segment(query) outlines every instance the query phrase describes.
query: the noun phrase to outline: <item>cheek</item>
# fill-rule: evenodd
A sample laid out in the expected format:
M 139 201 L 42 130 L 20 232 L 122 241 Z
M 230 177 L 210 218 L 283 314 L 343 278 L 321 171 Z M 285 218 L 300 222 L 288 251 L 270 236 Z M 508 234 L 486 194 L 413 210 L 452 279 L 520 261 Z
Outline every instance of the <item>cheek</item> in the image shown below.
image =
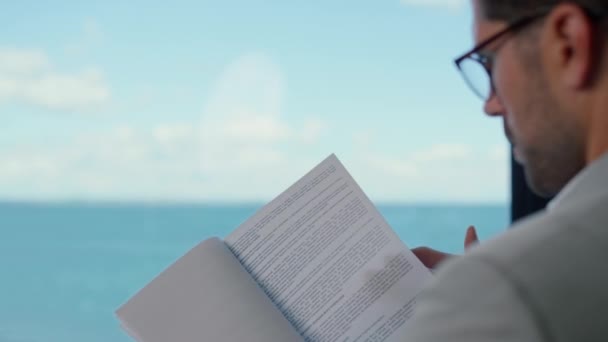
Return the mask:
M 515 93 L 517 89 L 517 86 L 515 81 L 513 72 L 514 66 L 512 65 L 511 58 L 505 53 L 504 57 L 496 61 L 493 70 L 493 83 L 496 93 L 500 99 L 506 112 L 513 103 L 513 99 L 517 97 Z
M 532 95 L 526 88 L 527 77 L 518 66 L 514 62 L 514 58 L 505 53 L 502 59 L 495 65 L 494 74 L 494 86 L 503 108 L 503 114 L 506 125 L 516 140 L 522 139 L 521 135 L 527 135 L 525 131 L 529 126 L 527 120 L 531 117 L 526 115 L 529 106 L 526 99 Z

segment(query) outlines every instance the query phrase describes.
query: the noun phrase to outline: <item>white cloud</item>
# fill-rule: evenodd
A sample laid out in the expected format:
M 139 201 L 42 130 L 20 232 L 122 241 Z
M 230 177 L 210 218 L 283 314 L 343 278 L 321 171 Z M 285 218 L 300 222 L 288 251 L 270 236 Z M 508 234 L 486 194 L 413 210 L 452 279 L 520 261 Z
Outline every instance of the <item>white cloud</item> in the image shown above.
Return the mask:
M 315 144 L 322 136 L 326 124 L 320 119 L 307 119 L 302 126 L 296 126 L 286 120 L 283 105 L 286 89 L 285 77 L 279 65 L 268 56 L 260 53 L 252 53 L 240 57 L 228 65 L 217 81 L 217 86 L 207 100 L 201 120 L 200 155 L 201 170 L 208 176 L 230 184 L 230 177 L 243 178 L 236 175 L 239 171 L 262 172 L 271 168 L 293 169 L 286 164 L 293 164 L 293 156 L 288 157 L 285 152 L 290 148 L 296 148 L 300 144 Z M 263 186 L 271 184 L 276 188 L 276 176 L 262 179 L 253 183 L 249 180 L 244 181 L 240 190 L 251 196 L 265 192 Z M 217 189 L 225 193 L 226 189 Z
M 30 196 L 71 197 L 90 199 L 183 200 L 258 200 L 271 197 L 291 183 L 317 161 L 306 154 L 288 154 L 288 151 L 314 148 L 328 128 L 325 122 L 317 118 L 307 118 L 300 122 L 290 122 L 286 119 L 282 103 L 284 98 L 285 86 L 284 77 L 279 67 L 268 57 L 258 53 L 241 57 L 227 67 L 207 101 L 200 121 L 164 123 L 145 129 L 122 125 L 93 136 L 81 135 L 67 145 L 55 147 L 39 146 L 29 154 L 21 150 L 0 154 L 0 166 L 18 164 L 20 169 L 10 172 L 0 172 L 0 190 L 18 183 Z M 58 171 L 49 172 L 45 165 L 54 165 Z M 42 165 L 38 158 L 44 158 Z
M 319 141 L 319 140 L 324 133 L 328 131 L 329 128 L 326 122 L 318 118 L 309 118 L 304 122 L 302 126 L 302 130 L 300 134 L 301 141 L 306 144 L 313 144 Z
M 73 73 L 63 73 L 58 71 L 53 67 L 45 53 L 35 50 L 8 48 L 0 48 L 0 103 L 15 102 L 44 107 L 48 109 L 80 112 L 99 108 L 107 103 L 110 97 L 110 91 L 103 74 L 98 68 L 89 68 Z
M 471 147 L 466 145 L 460 144 L 439 144 L 435 145 L 428 149 L 422 150 L 414 154 L 412 160 L 420 162 L 437 162 L 452 161 L 463 160 L 471 157 L 472 153 Z
M 104 39 L 105 36 L 99 24 L 95 19 L 91 18 L 87 18 L 84 22 L 83 27 L 83 35 L 84 39 L 90 43 L 101 43 Z
M 193 143 L 197 136 L 197 126 L 192 124 L 182 123 L 174 123 L 172 124 L 165 124 L 154 127 L 152 131 L 153 139 L 166 149 L 175 149 L 185 144 Z
M 81 29 L 76 39 L 66 47 L 66 52 L 72 55 L 81 55 L 85 54 L 94 48 L 98 47 L 105 41 L 105 35 L 99 23 L 93 18 L 88 18 L 84 19 Z
M 31 75 L 46 70 L 51 66 L 46 55 L 41 51 L 33 49 L 20 49 L 5 47 L 0 47 L 0 75 Z
M 406 159 L 397 158 L 393 156 L 379 155 L 370 154 L 370 155 L 363 156 L 359 162 L 369 166 L 369 169 L 379 170 L 383 174 L 392 177 L 407 178 L 413 180 L 420 176 L 421 172 L 420 167 L 410 160 Z
M 20 146 L 0 151 L 0 193 L 14 198 L 37 199 L 53 199 L 182 201 L 199 200 L 269 200 L 286 188 L 332 151 L 323 152 L 325 148 L 337 148 L 322 144 L 324 137 L 339 134 L 323 120 L 313 116 L 295 121 L 288 116 L 283 105 L 286 88 L 286 79 L 278 65 L 265 55 L 251 54 L 240 58 L 228 66 L 217 82 L 217 86 L 207 100 L 200 120 L 162 123 L 146 128 L 124 124 L 93 135 L 80 135 L 62 145 Z M 344 150 L 335 151 L 373 201 L 506 201 L 508 182 L 508 151 L 504 146 L 488 147 L 474 146 L 458 143 L 440 143 L 397 155 L 394 150 L 377 152 L 377 139 L 380 133 L 370 130 L 352 134 L 353 143 L 347 142 Z
M 232 118 L 227 118 L 221 122 L 219 122 L 215 128 L 220 130 L 214 133 L 221 135 L 226 139 L 235 142 L 241 142 L 249 144 L 254 143 L 271 143 L 280 141 L 286 139 L 290 134 L 290 129 L 285 123 L 274 117 L 260 113 L 261 114 L 253 113 L 248 114 L 242 113 L 246 115 Z
M 464 7 L 467 1 L 468 0 L 401 0 L 401 3 L 405 5 L 412 6 L 423 7 L 440 8 L 454 10 L 459 9 Z
M 58 163 L 55 156 L 42 153 L 40 150 L 31 150 L 24 148 L 5 152 L 0 156 L 0 179 L 5 181 L 23 179 L 21 180 L 30 179 L 38 175 L 52 176 L 61 174 L 61 167 L 62 163 Z
M 196 194 L 202 190 L 197 184 L 196 165 L 196 152 L 192 151 L 197 138 L 193 129 L 189 132 L 183 128 L 189 126 L 185 123 L 173 123 L 145 129 L 135 129 L 127 125 L 121 125 L 95 135 L 79 135 L 67 144 L 57 145 L 20 147 L 9 150 L 0 150 L 0 187 L 6 195 L 8 189 L 14 188 L 20 190 L 11 197 L 33 199 L 83 199 L 87 200 L 102 199 L 136 200 L 197 199 Z
M 497 152 L 503 147 L 482 147 L 459 144 L 440 144 L 416 150 L 402 156 L 383 153 L 376 153 L 370 150 L 360 154 L 348 161 L 352 163 L 352 171 L 372 199 L 388 201 L 467 202 L 506 202 L 509 176 L 509 158 L 501 158 Z
M 497 146 L 492 148 L 491 148 L 489 152 L 489 156 L 490 160 L 496 161 L 500 161 L 509 160 L 510 156 L 510 151 L 508 146 Z
M 251 144 L 218 146 L 218 150 L 226 149 L 226 154 L 206 161 L 217 163 L 208 168 L 200 168 L 197 157 L 201 152 L 199 140 L 201 132 L 196 123 L 176 122 L 157 125 L 148 129 L 136 129 L 127 125 L 121 125 L 93 136 L 82 135 L 67 144 L 59 146 L 32 146 L 0 151 L 0 190 L 15 198 L 40 199 L 130 200 L 158 201 L 267 200 L 277 195 L 321 160 L 325 155 L 316 156 L 288 154 L 273 144 Z M 503 147 L 480 147 L 443 144 L 429 147 L 400 156 L 392 154 L 355 151 L 339 156 L 365 191 L 375 201 L 452 201 L 457 202 L 506 201 L 509 171 L 508 158 L 500 159 L 498 153 Z M 462 151 L 470 151 L 464 154 L 437 153 L 433 151 Z M 435 158 L 422 159 L 418 156 L 427 153 L 435 154 Z M 284 141 L 292 150 L 299 141 Z
M 207 100 L 204 111 L 205 119 L 214 118 L 253 116 L 265 116 L 275 118 L 281 117 L 285 90 L 285 83 L 284 76 L 279 66 L 269 57 L 261 53 L 251 53 L 240 57 L 230 64 L 226 68 L 219 78 L 214 89 Z

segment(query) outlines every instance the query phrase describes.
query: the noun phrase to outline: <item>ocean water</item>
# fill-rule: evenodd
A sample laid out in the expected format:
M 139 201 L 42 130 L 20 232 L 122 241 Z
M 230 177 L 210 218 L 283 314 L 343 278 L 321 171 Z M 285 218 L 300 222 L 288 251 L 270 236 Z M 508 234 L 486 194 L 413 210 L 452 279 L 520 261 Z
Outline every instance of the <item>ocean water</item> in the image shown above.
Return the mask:
M 258 209 L 262 205 L 186 205 L 48 204 L 16 204 L 0 203 L 0 342 L 127 342 L 131 340 L 120 328 L 114 313 L 115 309 L 172 262 L 203 239 L 213 236 L 224 237 Z M 508 224 L 508 206 L 380 205 L 380 210 L 408 247 L 424 245 L 455 253 L 461 252 L 465 228 L 471 224 L 476 225 L 482 240 L 499 234 Z

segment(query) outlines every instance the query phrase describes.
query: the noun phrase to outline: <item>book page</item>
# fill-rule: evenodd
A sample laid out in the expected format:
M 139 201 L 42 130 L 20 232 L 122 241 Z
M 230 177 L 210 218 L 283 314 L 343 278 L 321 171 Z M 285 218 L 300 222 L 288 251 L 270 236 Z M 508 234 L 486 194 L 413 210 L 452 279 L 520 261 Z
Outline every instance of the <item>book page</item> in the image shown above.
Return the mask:
M 117 311 L 117 315 L 121 321 L 124 329 L 136 340 L 142 342 L 168 342 L 217 341 L 219 342 L 246 341 L 266 342 L 271 341 L 302 341 L 302 339 L 236 259 L 221 240 L 214 238 L 202 242 L 173 264 L 139 292 Z
M 332 155 L 242 225 L 226 239 L 226 244 L 298 331 L 308 341 L 400 341 L 403 333 L 404 323 L 411 317 L 418 292 L 430 277 L 430 273 L 401 241 L 334 155 Z

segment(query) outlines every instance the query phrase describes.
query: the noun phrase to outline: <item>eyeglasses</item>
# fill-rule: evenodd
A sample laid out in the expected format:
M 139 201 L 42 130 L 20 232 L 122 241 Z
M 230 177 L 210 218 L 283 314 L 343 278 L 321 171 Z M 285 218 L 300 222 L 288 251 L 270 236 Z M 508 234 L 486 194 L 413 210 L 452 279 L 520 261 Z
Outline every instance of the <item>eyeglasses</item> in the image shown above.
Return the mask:
M 550 12 L 546 10 L 535 14 L 527 16 L 515 21 L 507 27 L 480 43 L 472 49 L 461 56 L 454 61 L 463 78 L 473 92 L 483 100 L 488 100 L 494 91 L 494 87 L 492 77 L 493 55 L 481 52 L 483 49 L 507 34 L 523 28 L 527 25 L 544 16 Z

